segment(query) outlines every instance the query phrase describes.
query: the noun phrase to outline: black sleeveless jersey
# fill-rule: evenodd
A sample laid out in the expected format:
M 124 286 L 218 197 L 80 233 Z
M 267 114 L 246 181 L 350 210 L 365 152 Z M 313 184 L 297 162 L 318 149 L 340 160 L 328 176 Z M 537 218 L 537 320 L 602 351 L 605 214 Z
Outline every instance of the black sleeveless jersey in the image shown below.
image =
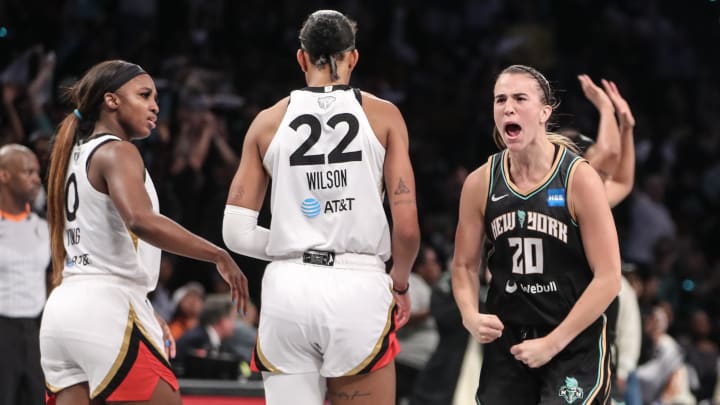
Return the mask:
M 579 228 L 571 215 L 567 205 L 567 191 L 573 170 L 582 159 L 562 146 L 556 146 L 555 158 L 551 170 L 539 186 L 525 194 L 519 192 L 510 179 L 507 149 L 490 157 L 491 169 L 485 215 L 486 234 L 492 246 L 488 259 L 488 267 L 492 275 L 487 301 L 487 312 L 497 315 L 503 323 L 532 326 L 555 326 L 562 321 L 591 281 L 593 274 L 586 259 Z

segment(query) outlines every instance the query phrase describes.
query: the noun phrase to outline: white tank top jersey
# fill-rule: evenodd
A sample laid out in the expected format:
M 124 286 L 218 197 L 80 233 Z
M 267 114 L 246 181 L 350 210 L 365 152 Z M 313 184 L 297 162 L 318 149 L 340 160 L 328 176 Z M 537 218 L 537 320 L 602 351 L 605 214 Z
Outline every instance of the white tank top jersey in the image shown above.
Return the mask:
M 362 107 L 360 92 L 348 86 L 327 86 L 291 91 L 287 111 L 263 158 L 263 163 L 272 178 L 271 203 L 272 215 L 267 255 L 279 258 L 297 256 L 308 250 L 332 251 L 337 254 L 352 253 L 377 255 L 385 262 L 391 255 L 389 227 L 383 205 L 383 172 L 385 149 L 374 133 Z
M 90 184 L 87 173 L 88 161 L 99 146 L 107 142 L 121 141 L 118 137 L 109 134 L 100 136 L 89 141 L 75 146 L 72 151 L 65 183 L 65 228 L 64 243 L 67 255 L 63 277 L 71 277 L 75 275 L 113 275 L 127 279 L 151 291 L 155 289 L 159 274 L 161 250 L 139 239 L 129 231 L 114 204 L 108 195 L 98 191 Z M 145 188 L 151 200 L 154 212 L 158 212 L 158 197 L 150 176 L 145 170 Z

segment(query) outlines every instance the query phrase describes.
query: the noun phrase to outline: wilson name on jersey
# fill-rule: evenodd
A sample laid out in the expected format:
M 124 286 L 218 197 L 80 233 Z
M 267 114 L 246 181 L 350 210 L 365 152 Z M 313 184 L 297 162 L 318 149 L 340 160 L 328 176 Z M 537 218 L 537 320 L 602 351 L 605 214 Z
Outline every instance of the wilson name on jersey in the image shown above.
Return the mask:
M 487 261 L 492 277 L 487 303 L 487 311 L 498 315 L 501 321 L 513 324 L 544 326 L 555 326 L 563 320 L 591 280 L 592 273 L 585 257 L 579 227 L 573 219 L 567 206 L 567 192 L 574 168 L 583 159 L 561 146 L 557 146 L 552 169 L 536 188 L 524 194 L 518 191 L 509 176 L 509 166 L 507 149 L 490 157 L 491 173 L 486 204 L 485 223 L 487 236 L 492 244 L 492 250 Z
M 307 250 L 314 249 L 344 253 L 356 253 L 378 255 L 384 260 L 390 259 L 389 227 L 383 207 L 383 170 L 385 150 L 373 131 L 361 105 L 361 92 L 348 86 L 327 86 L 323 87 L 311 87 L 291 92 L 287 111 L 263 158 L 263 164 L 272 178 L 271 209 L 272 215 L 267 255 L 279 258 L 296 256 Z

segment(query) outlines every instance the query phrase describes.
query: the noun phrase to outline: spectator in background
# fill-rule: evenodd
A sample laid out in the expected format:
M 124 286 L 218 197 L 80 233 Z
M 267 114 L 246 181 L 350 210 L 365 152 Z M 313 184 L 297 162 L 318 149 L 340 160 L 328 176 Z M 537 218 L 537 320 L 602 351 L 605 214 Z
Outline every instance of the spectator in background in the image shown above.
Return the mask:
M 645 265 L 651 264 L 653 259 L 653 250 L 656 243 L 663 238 L 674 238 L 676 234 L 676 226 L 670 213 L 664 202 L 667 178 L 660 174 L 650 174 L 643 179 L 641 189 L 634 194 L 632 202 L 632 221 L 625 252 L 625 256 L 628 260 Z
M 172 298 L 172 302 L 174 306 L 174 310 L 169 325 L 171 333 L 174 339 L 178 340 L 183 334 L 197 326 L 203 308 L 205 291 L 203 286 L 197 282 L 190 282 L 174 291 Z
M 718 367 L 720 359 L 718 352 L 718 346 L 716 342 L 711 339 L 712 325 L 711 320 L 708 315 L 704 310 L 696 310 L 691 316 L 689 323 L 689 333 L 679 337 L 678 340 L 684 352 L 688 369 L 690 386 L 693 394 L 698 402 L 712 400 L 713 393 L 715 388 L 715 382 L 718 377 Z
M 423 369 L 437 346 L 439 338 L 435 320 L 431 315 L 431 302 L 432 290 L 442 275 L 442 269 L 435 249 L 428 245 L 423 245 L 420 249 L 409 278 L 410 290 L 410 299 L 413 304 L 409 320 L 405 327 L 398 331 L 398 339 L 402 349 L 396 358 L 398 389 L 397 396 L 401 398 L 408 396 L 412 393 L 417 374 Z
M 612 397 L 619 403 L 623 402 L 627 405 L 641 405 L 638 388 L 634 385 L 628 386 L 628 379 L 634 372 L 637 366 L 641 351 L 642 337 L 642 326 L 640 309 L 635 291 L 628 280 L 624 275 L 635 270 L 635 266 L 631 264 L 623 264 L 622 269 L 621 288 L 618 297 L 618 303 L 617 318 L 614 322 L 615 335 L 614 340 L 614 364 L 615 368 L 613 376 Z
M 177 304 L 172 301 L 168 284 L 173 274 L 174 258 L 167 253 L 163 253 L 161 258 L 159 275 L 158 280 L 158 284 L 154 291 L 148 294 L 148 296 L 155 310 L 166 322 L 170 323 Z
M 257 330 L 259 322 L 259 317 L 258 308 L 251 299 L 248 300 L 247 309 L 243 316 L 236 318 L 233 332 L 231 336 L 227 338 L 225 342 L 230 349 L 235 353 L 239 355 L 244 359 L 249 361 L 251 359 L 253 350 L 257 339 Z M 214 281 L 214 293 L 220 293 L 227 292 L 227 285 L 218 277 L 213 277 Z M 249 373 L 249 369 L 246 371 Z
M 232 349 L 223 344 L 224 340 L 232 336 L 235 321 L 237 314 L 230 299 L 224 294 L 222 295 L 209 295 L 206 299 L 197 325 L 183 334 L 177 342 L 177 354 L 173 365 L 178 367 L 178 374 L 188 376 L 195 371 L 187 369 L 188 361 L 191 357 L 212 359 L 222 357 L 221 354 L 232 355 Z
M 669 305 L 657 305 L 644 317 L 644 331 L 648 338 L 648 343 L 652 346 L 646 349 L 652 355 L 649 359 L 637 367 L 636 373 L 642 396 L 642 405 L 692 405 L 696 403 L 690 391 L 687 369 L 684 364 L 684 353 L 674 338 L 667 333 L 671 317 L 668 313 Z
M 17 143 L 0 147 L 0 357 L 2 361 L 0 367 L 0 405 L 10 405 L 43 404 L 45 388 L 44 378 L 40 365 L 39 329 L 40 317 L 46 298 L 46 275 L 50 258 L 50 246 L 47 222 L 31 211 L 30 204 L 37 195 L 41 187 L 38 160 L 31 150 Z
M 473 357 L 475 345 L 479 345 L 463 326 L 461 314 L 454 299 L 452 292 L 450 272 L 445 272 L 433 287 L 431 299 L 431 312 L 437 326 L 439 340 L 433 353 L 423 369 L 419 373 L 416 379 L 410 405 L 446 405 L 460 401 L 465 402 L 459 398 L 474 398 L 475 386 L 479 372 L 482 355 Z M 471 377 L 472 381 L 471 386 L 467 392 L 461 388 L 458 380 L 463 369 L 472 370 L 477 369 L 478 373 Z M 482 277 L 481 282 L 481 288 L 480 296 L 483 303 L 486 296 L 487 288 L 486 278 Z
M 0 144 L 14 142 L 20 143 L 24 142 L 27 134 L 37 130 L 52 130 L 53 126 L 45 110 L 47 103 L 51 100 L 53 79 L 55 66 L 55 55 L 53 51 L 45 53 L 41 45 L 34 45 L 25 51 L 0 73 L 0 86 L 2 90 L 2 102 L 8 121 L 8 129 L 5 136 L 0 139 Z

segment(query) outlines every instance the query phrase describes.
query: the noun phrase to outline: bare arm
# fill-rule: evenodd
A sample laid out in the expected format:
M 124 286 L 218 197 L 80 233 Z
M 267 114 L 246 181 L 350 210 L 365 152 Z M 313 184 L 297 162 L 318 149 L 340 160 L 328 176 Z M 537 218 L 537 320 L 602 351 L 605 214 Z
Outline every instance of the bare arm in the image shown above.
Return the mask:
M 384 171 L 384 175 L 393 223 L 392 236 L 392 246 L 393 268 L 390 272 L 395 288 L 401 290 L 407 287 L 409 275 L 418 252 L 420 236 L 417 214 L 415 180 L 409 156 L 409 143 L 407 129 L 399 110 L 392 104 L 387 103 L 384 113 L 386 120 L 390 126 L 387 141 Z
M 598 111 L 600 115 L 596 143 L 588 150 L 586 158 L 588 159 L 592 167 L 596 169 L 603 179 L 609 178 L 615 171 L 620 159 L 621 148 L 620 135 L 616 119 L 614 114 L 615 110 L 612 101 L 604 91 L 599 87 L 586 75 L 580 75 L 578 77 L 585 96 L 591 101 Z
M 238 304 L 238 310 L 244 310 L 248 296 L 247 281 L 245 277 L 227 252 L 204 239 L 195 235 L 167 217 L 153 211 L 152 204 L 144 186 L 144 164 L 137 148 L 129 142 L 110 142 L 98 148 L 92 160 L 89 171 L 91 177 L 95 177 L 93 172 L 99 175 L 107 186 L 107 192 L 128 228 L 132 232 L 139 238 L 161 249 L 177 254 L 216 264 L 219 272 L 230 286 L 233 300 Z
M 570 204 L 575 213 L 580 230 L 587 259 L 593 273 L 593 279 L 573 307 L 567 316 L 548 336 L 557 343 L 557 347 L 561 350 L 581 332 L 605 312 L 607 307 L 618 294 L 620 289 L 620 259 L 618 239 L 613 218 L 608 204 L 604 200 L 594 197 L 603 193 L 603 185 L 597 173 L 585 163 L 579 163 L 571 182 L 571 189 L 569 193 Z
M 634 184 L 635 164 L 634 135 L 635 120 L 633 116 L 628 103 L 622 96 L 614 82 L 602 79 L 602 84 L 606 92 L 614 105 L 620 124 L 621 151 L 619 164 L 617 166 L 611 177 L 605 181 L 606 190 L 611 207 L 614 207 L 627 197 L 632 190 Z
M 277 104 L 272 108 L 261 112 L 251 124 L 245 137 L 240 163 L 230 188 L 226 207 L 223 219 L 223 239 L 227 247 L 233 251 L 244 255 L 267 261 L 272 260 L 266 252 L 270 234 L 269 229 L 258 226 L 257 221 L 259 212 L 266 194 L 269 178 L 262 164 L 263 151 L 276 131 L 282 117 Z
M 251 124 L 246 134 L 243 144 L 239 166 L 230 187 L 227 204 L 241 207 L 256 211 L 259 211 L 264 200 L 269 180 L 262 163 L 262 157 L 260 151 L 260 141 L 268 129 L 272 117 L 267 110 L 260 112 Z
M 479 342 L 484 343 L 491 342 L 501 335 L 504 324 L 494 315 L 480 314 L 479 307 L 480 269 L 484 231 L 484 202 L 487 196 L 489 166 L 485 164 L 469 175 L 466 179 L 461 192 L 458 223 L 455 238 L 455 247 L 452 265 L 452 287 L 454 296 L 461 313 L 464 325 Z

